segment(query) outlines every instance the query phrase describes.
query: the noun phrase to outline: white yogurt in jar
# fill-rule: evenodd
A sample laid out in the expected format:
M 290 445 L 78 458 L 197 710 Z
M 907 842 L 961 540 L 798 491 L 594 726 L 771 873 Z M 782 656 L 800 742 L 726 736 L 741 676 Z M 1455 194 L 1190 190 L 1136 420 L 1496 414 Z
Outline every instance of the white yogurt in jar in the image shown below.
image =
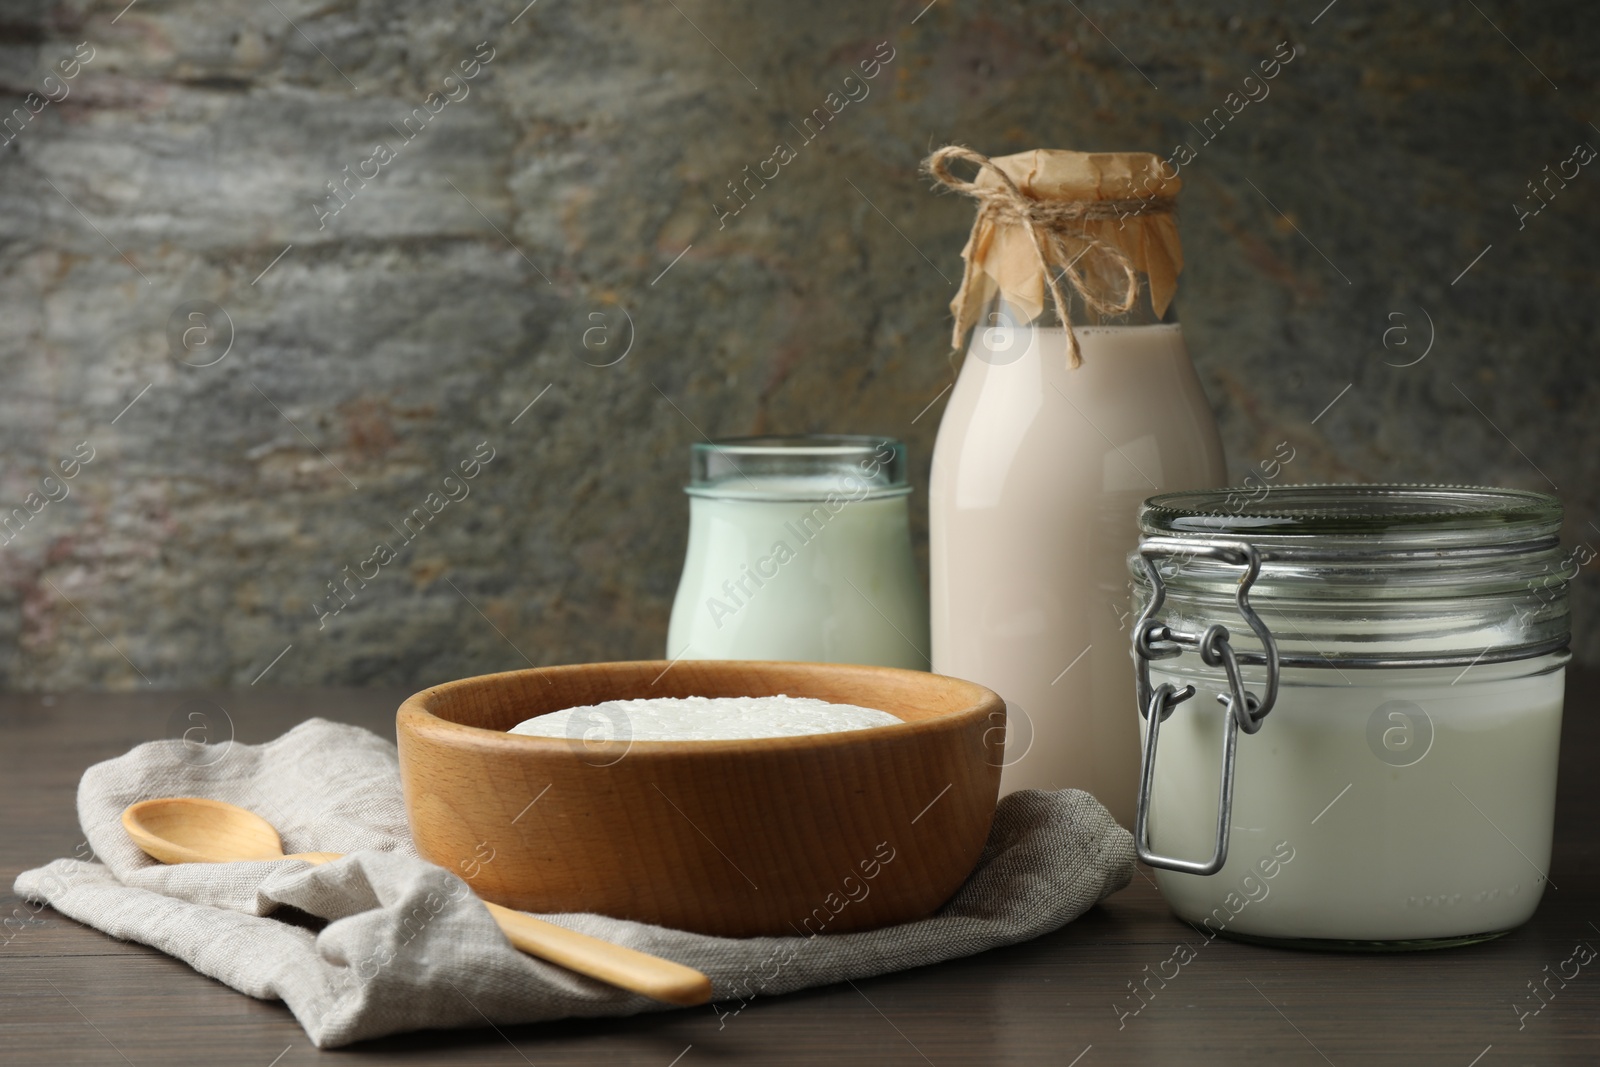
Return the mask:
M 760 697 L 699 697 L 614 700 L 543 714 L 523 721 L 507 732 L 525 735 L 579 739 L 589 742 L 744 740 L 831 733 L 903 724 L 903 719 L 884 711 L 805 698 L 779 695 Z
M 911 549 L 907 496 L 856 496 L 839 489 L 839 478 L 781 478 L 753 476 L 750 500 L 739 497 L 743 482 L 728 488 L 724 497 L 691 497 L 689 543 L 670 622 L 666 654 L 672 658 L 763 659 L 856 663 L 926 670 L 928 610 Z M 766 500 L 761 494 L 793 493 L 802 499 Z
M 1156 869 L 1157 884 L 1177 916 L 1214 932 L 1269 938 L 1357 941 L 1447 940 L 1508 931 L 1531 917 L 1544 890 L 1549 869 L 1565 664 L 1565 652 L 1509 663 L 1443 668 L 1283 668 L 1279 699 L 1256 734 L 1239 737 L 1228 861 L 1217 875 L 1203 876 Z M 1203 860 L 1213 851 L 1224 722 L 1217 671 L 1170 668 L 1168 663 L 1152 663 L 1152 684 L 1196 685 L 1198 692 L 1162 723 L 1151 803 L 1150 844 L 1158 854 Z M 1260 672 L 1246 671 L 1247 688 L 1260 692 Z
M 911 492 L 904 444 L 878 435 L 804 434 L 730 438 L 693 444 L 690 451 L 690 524 L 684 566 L 670 617 L 666 655 L 670 659 L 744 659 L 852 663 L 916 669 L 927 667 L 928 609 L 912 548 L 908 501 Z

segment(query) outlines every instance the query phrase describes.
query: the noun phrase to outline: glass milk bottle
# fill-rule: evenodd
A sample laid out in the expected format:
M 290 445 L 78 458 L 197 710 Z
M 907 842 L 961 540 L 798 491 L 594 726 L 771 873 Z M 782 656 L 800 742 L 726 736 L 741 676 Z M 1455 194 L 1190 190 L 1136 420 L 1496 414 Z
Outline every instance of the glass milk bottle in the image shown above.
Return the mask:
M 911 549 L 905 450 L 900 441 L 874 436 L 806 435 L 726 439 L 692 446 L 689 543 L 670 623 L 666 653 L 672 659 L 760 659 L 850 663 L 928 669 L 928 608 Z
M 933 670 L 990 686 L 1008 701 L 1009 722 L 1002 790 L 1080 788 L 1095 795 L 1124 826 L 1132 826 L 1141 751 L 1128 649 L 1131 604 L 1125 560 L 1138 541 L 1138 506 L 1155 492 L 1222 485 L 1227 479 L 1220 439 L 1170 303 L 1182 257 L 1170 208 L 1179 184 L 1151 154 L 1037 151 L 991 160 L 962 149 L 945 149 L 929 161 L 937 179 L 980 200 L 961 291 L 953 304 L 958 336 L 972 327 L 972 342 L 938 429 L 930 489 L 931 658 Z M 964 158 L 980 167 L 974 183 L 952 178 L 948 164 Z

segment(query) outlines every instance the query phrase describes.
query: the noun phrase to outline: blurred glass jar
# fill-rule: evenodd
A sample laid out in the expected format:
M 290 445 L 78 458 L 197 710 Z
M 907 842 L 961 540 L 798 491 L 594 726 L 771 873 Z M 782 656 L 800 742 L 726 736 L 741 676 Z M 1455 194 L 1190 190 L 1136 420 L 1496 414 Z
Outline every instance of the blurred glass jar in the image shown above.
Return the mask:
M 847 435 L 737 437 L 691 446 L 689 543 L 669 626 L 667 657 L 675 659 L 759 659 L 853 663 L 927 669 L 928 618 L 926 600 L 912 553 L 907 502 L 909 494 L 904 444 L 891 438 Z

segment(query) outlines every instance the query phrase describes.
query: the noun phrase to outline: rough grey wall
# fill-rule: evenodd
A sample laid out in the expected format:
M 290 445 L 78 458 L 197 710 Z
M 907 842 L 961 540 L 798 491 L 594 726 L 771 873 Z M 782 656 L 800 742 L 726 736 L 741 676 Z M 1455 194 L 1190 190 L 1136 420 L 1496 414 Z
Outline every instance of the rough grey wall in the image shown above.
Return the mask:
M 1431 480 L 1558 488 L 1570 508 L 1569 541 L 1600 545 L 1594 376 L 1597 166 L 1584 165 L 1536 216 L 1528 184 L 1600 137 L 1593 111 L 1599 14 L 1586 4 L 1535 11 L 1506 4 L 1236 3 L 853 4 L 573 3 L 175 2 L 29 4 L 0 5 L 0 86 L 13 116 L 0 164 L 0 506 L 41 505 L 0 550 L 0 683 L 19 688 L 239 685 L 259 684 L 406 684 L 537 662 L 659 655 L 685 538 L 684 453 L 700 432 L 875 431 L 905 436 L 924 484 L 949 366 L 946 312 L 971 205 L 930 191 L 915 166 L 930 148 L 955 139 L 994 154 L 1036 147 L 1195 149 L 1181 206 L 1188 262 L 1179 306 L 1202 377 L 1221 418 L 1235 479 L 1289 440 L 1298 452 L 1282 479 Z M 1196 128 L 1284 40 L 1297 57 L 1208 143 Z M 894 57 L 810 142 L 796 128 L 883 41 Z M 795 157 L 734 216 L 727 186 L 782 143 Z M 1599 659 L 1594 568 L 1579 581 L 1579 649 Z M 380 570 L 336 616 L 328 587 L 345 566 Z M 444 477 L 486 442 L 493 458 L 449 502 Z M 396 528 L 419 506 L 430 519 L 407 545 Z M 94 458 L 60 472 L 81 441 Z

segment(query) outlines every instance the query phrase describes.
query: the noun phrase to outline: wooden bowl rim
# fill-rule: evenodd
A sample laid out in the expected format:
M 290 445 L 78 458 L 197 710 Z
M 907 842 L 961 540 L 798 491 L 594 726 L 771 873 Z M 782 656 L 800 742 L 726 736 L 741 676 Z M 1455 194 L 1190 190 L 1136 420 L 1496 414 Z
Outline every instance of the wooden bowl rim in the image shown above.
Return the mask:
M 861 672 L 907 676 L 969 691 L 975 699 L 970 704 L 918 720 L 842 731 L 744 739 L 646 741 L 629 739 L 625 752 L 664 758 L 746 752 L 755 748 L 775 752 L 869 743 L 892 731 L 894 737 L 938 733 L 960 728 L 972 719 L 1007 710 L 1004 700 L 991 690 L 968 680 L 928 672 L 876 666 L 795 661 L 695 660 L 695 666 L 835 670 L 841 668 Z M 397 728 L 407 719 L 421 720 L 414 727 L 427 729 L 437 737 L 453 735 L 462 742 L 520 745 L 532 752 L 561 750 L 573 754 L 572 739 L 518 734 L 455 722 L 433 713 L 426 704 L 436 696 L 456 690 L 480 687 L 494 679 L 558 672 L 630 667 L 663 668 L 678 661 L 653 660 L 645 661 L 612 661 L 527 668 L 466 677 L 424 689 L 405 699 L 397 713 Z

